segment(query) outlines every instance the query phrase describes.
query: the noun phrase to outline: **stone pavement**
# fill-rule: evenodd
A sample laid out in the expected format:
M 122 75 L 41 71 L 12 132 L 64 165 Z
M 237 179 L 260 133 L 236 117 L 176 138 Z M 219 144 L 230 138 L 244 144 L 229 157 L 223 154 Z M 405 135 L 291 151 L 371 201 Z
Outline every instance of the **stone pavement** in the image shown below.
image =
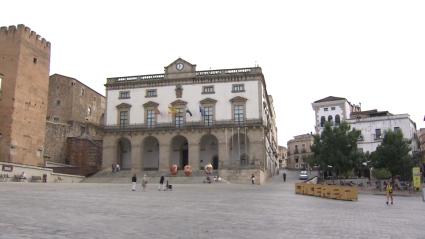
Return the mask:
M 144 238 L 284 238 L 425 238 L 425 204 L 420 197 L 396 197 L 394 206 L 385 206 L 385 197 L 374 195 L 359 195 L 359 202 L 347 202 L 294 194 L 294 176 L 288 175 L 288 183 L 282 184 L 282 175 L 278 175 L 266 186 L 229 184 L 184 184 L 174 185 L 174 190 L 170 192 L 156 191 L 157 184 L 148 184 L 147 192 L 130 192 L 130 184 L 82 184 L 0 183 L 0 239 L 31 238 L 103 238 L 127 238 L 131 239 Z

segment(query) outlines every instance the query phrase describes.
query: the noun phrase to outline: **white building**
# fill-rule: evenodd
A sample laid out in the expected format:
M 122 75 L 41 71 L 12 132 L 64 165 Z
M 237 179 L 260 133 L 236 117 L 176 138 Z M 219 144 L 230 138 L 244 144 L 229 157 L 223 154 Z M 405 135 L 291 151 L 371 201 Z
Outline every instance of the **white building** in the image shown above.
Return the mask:
M 180 58 L 165 67 L 165 74 L 159 74 L 108 78 L 106 86 L 107 92 L 106 127 L 104 141 L 103 160 L 105 169 L 115 162 L 121 164 L 124 169 L 131 169 L 136 172 L 150 170 L 162 172 L 168 171 L 171 165 L 177 164 L 180 169 L 189 164 L 195 171 L 200 170 L 210 162 L 222 177 L 233 178 L 247 177 L 253 173 L 262 181 L 275 172 L 277 165 L 277 133 L 272 98 L 267 93 L 265 80 L 260 67 L 232 69 L 196 71 L 196 66 Z
M 381 143 L 387 131 L 401 131 L 405 139 L 411 140 L 411 151 L 418 151 L 418 139 L 416 131 L 416 125 L 410 118 L 408 114 L 400 114 L 394 115 L 386 111 L 380 112 L 376 110 L 372 110 L 370 111 L 356 112 L 352 114 L 352 118 L 347 120 L 351 127 L 361 131 L 361 135 L 358 141 L 358 148 L 363 150 L 363 152 L 373 152 Z
M 411 151 L 418 151 L 418 138 L 416 134 L 416 125 L 410 118 L 408 114 L 400 114 L 394 115 L 386 111 L 368 110 L 370 111 L 361 111 L 360 106 L 352 104 L 345 98 L 330 96 L 312 103 L 313 110 L 315 111 L 315 123 L 316 133 L 321 133 L 324 127 L 325 122 L 329 122 L 333 125 L 338 125 L 343 121 L 349 123 L 352 128 L 361 131 L 361 135 L 358 141 L 358 148 L 366 152 L 373 152 L 380 145 L 385 134 L 389 130 L 396 131 L 401 130 L 405 139 L 411 140 Z

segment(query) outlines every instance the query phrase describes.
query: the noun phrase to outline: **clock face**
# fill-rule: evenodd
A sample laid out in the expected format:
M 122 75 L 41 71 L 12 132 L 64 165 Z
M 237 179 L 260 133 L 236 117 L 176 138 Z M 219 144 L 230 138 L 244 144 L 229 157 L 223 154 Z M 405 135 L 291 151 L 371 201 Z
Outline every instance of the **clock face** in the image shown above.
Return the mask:
M 184 66 L 183 63 L 177 63 L 176 65 L 176 69 L 179 71 L 183 70 Z

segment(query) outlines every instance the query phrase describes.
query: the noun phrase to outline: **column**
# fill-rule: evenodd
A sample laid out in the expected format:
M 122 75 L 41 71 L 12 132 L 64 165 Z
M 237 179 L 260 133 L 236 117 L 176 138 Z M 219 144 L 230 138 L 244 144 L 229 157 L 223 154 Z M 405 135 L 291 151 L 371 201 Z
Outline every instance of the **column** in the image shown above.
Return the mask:
M 142 146 L 143 137 L 141 136 L 133 136 L 131 139 L 131 153 L 132 169 L 132 173 L 137 173 L 141 171 L 142 171 L 142 155 L 143 149 L 142 151 L 143 144 Z
M 189 142 L 189 147 L 188 151 L 189 155 L 189 165 L 191 166 L 193 171 L 199 171 L 199 166 L 200 150 L 199 143 Z
M 113 135 L 106 135 L 103 137 L 102 150 L 102 169 L 108 169 L 108 168 L 112 170 L 111 167 L 112 163 L 116 163 L 117 161 L 117 137 Z
M 170 144 L 172 137 L 172 135 L 168 134 L 160 134 L 162 135 L 158 135 L 157 138 L 159 142 L 159 171 L 162 172 L 169 172 L 170 162 L 169 164 L 170 152 L 171 148 Z

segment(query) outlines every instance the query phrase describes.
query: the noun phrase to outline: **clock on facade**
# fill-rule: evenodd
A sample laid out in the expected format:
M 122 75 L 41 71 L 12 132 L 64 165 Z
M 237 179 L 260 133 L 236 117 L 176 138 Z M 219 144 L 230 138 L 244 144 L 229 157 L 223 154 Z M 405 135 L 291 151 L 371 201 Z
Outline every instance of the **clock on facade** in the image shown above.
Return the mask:
M 184 66 L 183 63 L 177 63 L 176 65 L 176 69 L 179 71 L 183 70 Z

